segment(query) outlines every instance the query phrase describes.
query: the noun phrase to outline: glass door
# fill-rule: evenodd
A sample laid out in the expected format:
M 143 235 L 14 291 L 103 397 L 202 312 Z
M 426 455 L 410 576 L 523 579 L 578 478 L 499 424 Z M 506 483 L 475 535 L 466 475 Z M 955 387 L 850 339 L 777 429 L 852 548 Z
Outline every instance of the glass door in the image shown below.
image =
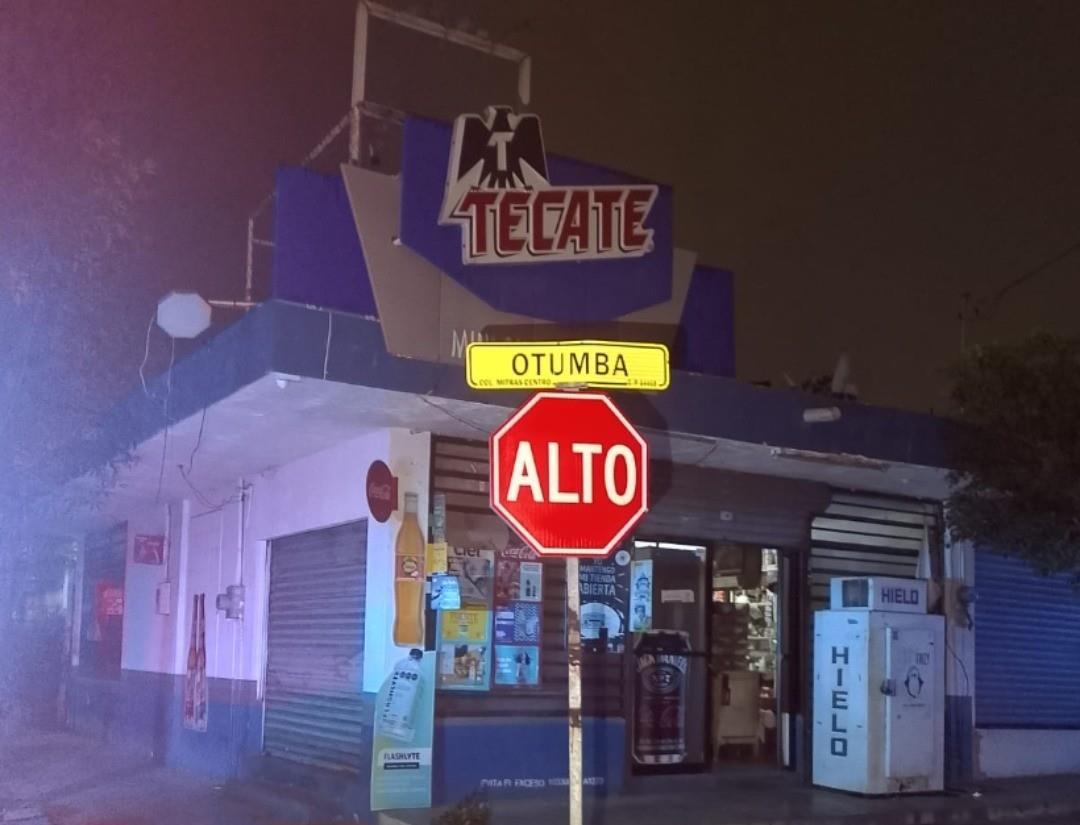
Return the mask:
M 633 691 L 634 700 L 631 709 L 631 761 L 637 771 L 662 768 L 703 768 L 707 757 L 708 611 L 707 551 L 704 546 L 662 541 L 635 541 L 631 575 L 631 610 Z

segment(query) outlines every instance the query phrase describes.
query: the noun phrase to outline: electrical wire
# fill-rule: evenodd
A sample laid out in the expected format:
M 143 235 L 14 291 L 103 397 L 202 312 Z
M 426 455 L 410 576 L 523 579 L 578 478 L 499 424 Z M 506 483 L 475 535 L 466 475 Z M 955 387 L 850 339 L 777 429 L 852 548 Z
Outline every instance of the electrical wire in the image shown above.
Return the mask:
M 195 457 L 201 445 L 207 416 L 208 407 L 204 406 L 202 410 L 199 428 L 196 441 L 190 454 L 186 472 L 190 474 L 193 469 Z
M 425 403 L 441 412 L 452 419 L 477 431 L 485 434 L 489 434 L 489 428 L 481 426 L 462 417 L 442 406 L 437 404 L 426 396 L 420 395 L 418 397 Z
M 965 664 L 949 643 L 948 637 L 948 633 L 946 630 L 945 639 L 945 643 L 946 649 L 952 656 L 959 665 L 964 678 L 965 688 L 965 695 L 971 695 L 971 681 Z
M 156 311 L 151 316 L 148 324 L 145 339 L 144 356 L 139 368 L 139 374 L 140 380 L 144 393 L 147 397 L 151 397 L 146 381 L 145 374 L 145 370 L 149 357 L 151 334 L 156 318 Z
M 164 414 L 164 423 L 162 445 L 162 451 L 155 503 L 160 501 L 166 464 L 169 430 L 169 405 L 172 387 L 172 374 L 175 361 L 176 339 L 171 337 L 170 359 L 166 375 L 166 392 L 163 406 Z
M 328 374 L 328 368 L 330 353 L 330 349 L 332 337 L 333 319 L 333 313 L 328 311 L 328 328 L 325 348 L 323 378 L 326 381 Z

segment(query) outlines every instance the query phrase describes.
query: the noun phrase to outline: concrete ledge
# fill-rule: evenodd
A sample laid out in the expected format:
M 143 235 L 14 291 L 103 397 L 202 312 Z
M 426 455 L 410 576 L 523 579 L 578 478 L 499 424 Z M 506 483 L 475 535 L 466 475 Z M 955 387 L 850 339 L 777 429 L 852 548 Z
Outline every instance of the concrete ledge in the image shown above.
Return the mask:
M 991 779 L 1071 773 L 1080 773 L 1080 730 L 975 729 L 976 770 L 979 776 Z

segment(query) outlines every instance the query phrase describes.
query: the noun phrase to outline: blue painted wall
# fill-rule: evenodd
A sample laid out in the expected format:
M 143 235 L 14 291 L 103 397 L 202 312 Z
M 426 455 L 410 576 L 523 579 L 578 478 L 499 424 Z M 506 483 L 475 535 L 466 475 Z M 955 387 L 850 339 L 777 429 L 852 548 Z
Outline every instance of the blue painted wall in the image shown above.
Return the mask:
M 255 700 L 254 682 L 211 678 L 208 684 L 208 730 L 204 733 L 187 730 L 182 725 L 183 676 L 124 670 L 117 681 L 73 677 L 68 697 L 69 722 L 74 730 L 97 739 L 144 753 L 150 761 L 221 779 L 239 775 L 246 760 L 261 750 L 261 704 Z
M 433 795 L 436 805 L 457 802 L 474 790 L 492 797 L 529 795 L 545 791 L 565 793 L 568 771 L 568 734 L 566 718 L 499 718 L 495 719 L 449 719 L 437 721 L 435 735 L 435 770 Z M 623 788 L 625 724 L 622 719 L 585 718 L 583 733 L 583 762 L 587 790 L 598 793 L 613 793 Z
M 275 185 L 273 272 L 272 294 L 276 298 L 371 316 L 376 316 L 376 308 L 364 257 L 343 181 L 340 175 L 326 176 L 303 169 L 286 167 L 278 171 Z

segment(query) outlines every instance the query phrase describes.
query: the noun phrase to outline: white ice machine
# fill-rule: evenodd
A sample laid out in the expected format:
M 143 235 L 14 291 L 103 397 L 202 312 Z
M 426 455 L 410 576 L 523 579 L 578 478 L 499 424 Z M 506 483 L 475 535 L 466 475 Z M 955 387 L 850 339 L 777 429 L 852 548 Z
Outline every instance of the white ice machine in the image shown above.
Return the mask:
M 943 791 L 945 617 L 926 614 L 927 589 L 925 580 L 880 577 L 834 578 L 831 583 L 831 608 L 814 613 L 813 783 L 817 785 L 867 795 Z

